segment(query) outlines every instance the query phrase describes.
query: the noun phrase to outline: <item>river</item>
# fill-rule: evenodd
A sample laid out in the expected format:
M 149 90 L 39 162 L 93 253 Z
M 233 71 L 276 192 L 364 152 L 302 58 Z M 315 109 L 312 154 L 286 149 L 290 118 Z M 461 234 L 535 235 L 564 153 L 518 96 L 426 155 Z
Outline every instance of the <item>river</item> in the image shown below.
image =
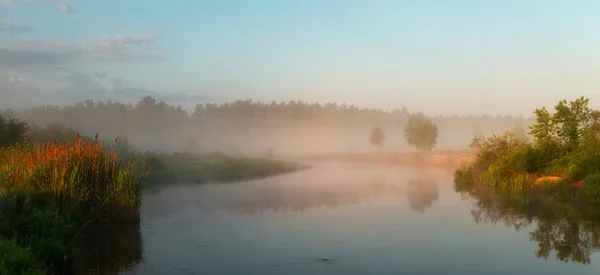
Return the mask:
M 97 274 L 351 274 L 600 274 L 600 253 L 594 253 L 600 246 L 600 223 L 585 218 L 597 216 L 578 212 L 580 208 L 534 199 L 523 200 L 487 192 L 457 192 L 452 181 L 452 171 L 434 168 L 427 168 L 331 163 L 321 163 L 306 171 L 259 180 L 238 183 L 193 185 L 179 184 L 166 185 L 145 195 L 142 207 L 142 221 L 140 226 L 116 226 L 93 233 L 87 247 L 92 251 L 86 254 L 88 273 Z

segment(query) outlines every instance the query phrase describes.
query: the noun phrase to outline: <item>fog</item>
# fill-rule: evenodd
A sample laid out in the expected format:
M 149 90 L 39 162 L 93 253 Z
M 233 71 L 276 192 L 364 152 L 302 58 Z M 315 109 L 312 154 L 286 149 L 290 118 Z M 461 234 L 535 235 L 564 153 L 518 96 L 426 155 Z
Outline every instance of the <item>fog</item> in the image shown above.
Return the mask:
M 412 112 L 405 108 L 391 110 L 359 107 L 336 103 L 308 103 L 297 101 L 265 103 L 251 100 L 237 101 L 220 104 L 199 104 L 189 113 L 180 106 L 157 100 L 149 95 L 136 102 L 125 102 L 88 100 L 69 105 L 51 105 L 22 109 L 4 109 L 1 114 L 20 119 L 34 126 L 47 127 L 68 127 L 83 135 L 92 137 L 98 134 L 101 139 L 111 141 L 118 137 L 127 139 L 134 149 L 140 151 L 185 152 L 197 153 L 219 151 L 233 155 L 258 156 L 263 155 L 269 150 L 280 156 L 411 151 L 404 136 L 404 128 L 407 118 Z M 520 123 L 524 129 L 533 119 L 520 116 L 437 116 L 431 118 L 438 128 L 439 135 L 435 150 L 467 150 L 474 135 L 477 131 L 487 135 L 512 129 Z M 377 126 L 383 128 L 385 136 L 383 148 L 376 148 L 369 141 L 370 129 Z

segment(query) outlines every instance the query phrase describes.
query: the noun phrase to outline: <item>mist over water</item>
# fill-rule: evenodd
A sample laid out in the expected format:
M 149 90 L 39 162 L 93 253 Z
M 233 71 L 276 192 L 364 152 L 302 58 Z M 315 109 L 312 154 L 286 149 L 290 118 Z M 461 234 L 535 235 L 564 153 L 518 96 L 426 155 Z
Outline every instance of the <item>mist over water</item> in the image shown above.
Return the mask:
M 73 264 L 76 274 L 227 274 L 340 274 L 600 274 L 600 205 L 582 202 L 600 199 L 600 80 L 599 27 L 600 1 L 414 1 L 282 0 L 166 1 L 0 0 L 0 181 L 0 207 L 0 242 L 17 236 L 23 239 L 6 258 L 12 261 L 23 250 L 42 263 L 64 259 L 65 267 Z M 89 225 L 75 254 L 63 234 L 76 227 L 57 222 L 54 213 L 71 219 L 64 202 L 75 196 L 73 209 L 86 211 L 84 218 L 94 220 L 123 213 L 136 223 Z M 60 202 L 32 208 L 29 216 L 21 217 L 21 204 L 40 191 Z M 13 188 L 20 189 L 25 199 L 11 199 Z M 37 242 L 28 227 L 42 229 Z M 47 230 L 46 221 L 61 230 Z M 0 274 L 5 268 L 0 254 Z M 504 193 L 499 187 L 515 189 Z
M 587 254 L 590 265 L 586 265 L 574 254 L 562 262 L 558 257 L 555 250 L 549 247 L 547 258 L 537 256 L 541 240 L 529 236 L 536 230 L 537 222 L 523 224 L 518 230 L 511 226 L 480 218 L 481 206 L 476 207 L 473 198 L 455 191 L 450 170 L 431 168 L 321 162 L 315 163 L 313 169 L 288 175 L 231 184 L 190 185 L 186 184 L 167 185 L 146 194 L 142 208 L 141 240 L 143 244 L 143 255 L 124 274 L 303 274 L 314 272 L 321 274 L 395 274 L 405 272 L 413 274 L 479 274 L 483 272 L 495 274 L 595 274 L 600 257 L 591 250 L 579 250 Z M 567 242 L 561 250 L 588 246 L 589 242 Z M 518 213 L 497 213 L 509 220 L 519 219 Z M 567 234 L 588 234 L 573 227 Z M 590 221 L 588 227 L 600 228 L 598 223 Z M 549 235 L 550 242 L 561 241 Z

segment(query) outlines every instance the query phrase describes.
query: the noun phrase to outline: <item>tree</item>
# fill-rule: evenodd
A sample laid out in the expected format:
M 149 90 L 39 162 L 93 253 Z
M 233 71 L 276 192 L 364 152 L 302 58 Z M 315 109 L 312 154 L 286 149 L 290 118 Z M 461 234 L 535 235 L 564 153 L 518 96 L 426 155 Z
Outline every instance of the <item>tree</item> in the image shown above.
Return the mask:
M 420 150 L 430 150 L 436 146 L 437 142 L 438 134 L 438 130 L 436 125 L 427 117 L 423 113 L 418 113 L 410 115 L 404 130 L 404 134 L 408 144 L 412 147 L 414 147 Z
M 0 147 L 10 146 L 23 141 L 28 127 L 26 123 L 16 119 L 12 118 L 7 118 L 3 116 L 0 116 Z
M 598 124 L 600 116 L 597 111 L 593 110 L 588 107 L 589 99 L 582 97 L 568 103 L 566 100 L 561 100 L 555 107 L 556 113 L 550 114 L 546 108 L 537 109 L 533 112 L 536 116 L 536 124 L 532 125 L 529 132 L 534 138 L 536 146 L 541 147 L 547 147 L 548 145 L 561 146 L 568 150 L 572 150 L 580 147 L 585 137 L 591 135 L 599 129 Z
M 371 129 L 370 140 L 371 144 L 379 148 L 383 147 L 383 143 L 385 139 L 385 134 L 382 128 L 378 127 L 375 127 Z

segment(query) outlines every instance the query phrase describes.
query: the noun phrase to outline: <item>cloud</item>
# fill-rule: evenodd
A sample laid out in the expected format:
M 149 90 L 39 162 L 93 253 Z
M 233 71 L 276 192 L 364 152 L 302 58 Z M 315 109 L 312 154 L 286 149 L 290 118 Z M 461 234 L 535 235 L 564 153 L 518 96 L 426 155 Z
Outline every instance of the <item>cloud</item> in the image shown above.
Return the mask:
M 107 61 L 136 61 L 152 59 L 159 59 L 163 58 L 162 55 L 152 52 L 157 46 L 158 38 L 153 34 L 144 34 L 140 35 L 118 35 L 113 37 L 109 36 L 104 36 L 94 41 L 84 44 L 84 48 L 93 53 L 97 59 Z
M 124 103 L 131 102 L 134 104 L 142 98 L 149 95 L 159 101 L 165 101 L 170 104 L 181 105 L 191 107 L 197 103 L 212 99 L 209 97 L 179 92 L 163 92 L 152 90 L 142 87 L 120 77 L 105 77 L 98 79 L 95 72 L 86 73 L 86 72 L 72 70 L 63 72 L 59 77 L 62 84 L 54 91 L 42 90 L 37 87 L 46 85 L 35 85 L 34 80 L 0 70 L 0 110 L 8 108 L 19 109 L 23 109 L 38 105 L 58 105 L 63 106 L 87 99 L 101 100 L 106 101 L 110 99 Z
M 61 1 L 55 0 L 0 0 L 0 8 L 3 7 L 10 7 L 16 4 L 52 4 L 57 6 L 58 10 L 63 12 L 66 13 L 75 13 L 75 11 L 73 7 L 68 1 L 62 0 Z
M 146 96 L 151 96 L 160 101 L 166 101 L 171 104 L 179 104 L 196 100 L 204 101 L 208 97 L 178 93 L 165 93 L 147 89 L 120 77 L 105 78 L 98 80 L 95 73 L 73 72 L 65 77 L 65 86 L 54 93 L 53 98 L 60 99 L 57 104 L 66 104 L 87 99 L 104 100 L 110 99 L 125 102 L 136 102 Z
M 73 8 L 69 3 L 65 1 L 62 1 L 58 3 L 58 9 L 63 12 L 68 13 L 74 13 L 74 9 Z
M 29 26 L 22 25 L 13 23 L 12 21 L 7 19 L 6 21 L 0 22 L 0 32 L 6 32 L 12 35 L 16 34 L 21 33 L 31 32 L 32 28 Z
M 13 0 L 0 0 L 0 6 L 3 6 L 7 7 L 12 5 L 13 4 Z
M 150 34 L 136 36 L 134 35 L 118 35 L 114 37 L 107 36 L 101 37 L 92 41 L 81 45 L 64 42 L 45 42 L 37 40 L 29 40 L 9 42 L 0 45 L 0 68 L 64 66 L 71 65 L 88 65 L 94 62 L 130 62 L 162 59 L 163 56 L 155 52 L 157 37 Z M 10 23 L 6 26 L 7 32 L 10 26 L 15 26 Z
M 7 68 L 36 67 L 46 67 L 61 66 L 71 64 L 82 56 L 83 52 L 76 46 L 66 43 L 51 43 L 32 40 L 24 41 L 16 42 L 0 45 L 0 67 Z

